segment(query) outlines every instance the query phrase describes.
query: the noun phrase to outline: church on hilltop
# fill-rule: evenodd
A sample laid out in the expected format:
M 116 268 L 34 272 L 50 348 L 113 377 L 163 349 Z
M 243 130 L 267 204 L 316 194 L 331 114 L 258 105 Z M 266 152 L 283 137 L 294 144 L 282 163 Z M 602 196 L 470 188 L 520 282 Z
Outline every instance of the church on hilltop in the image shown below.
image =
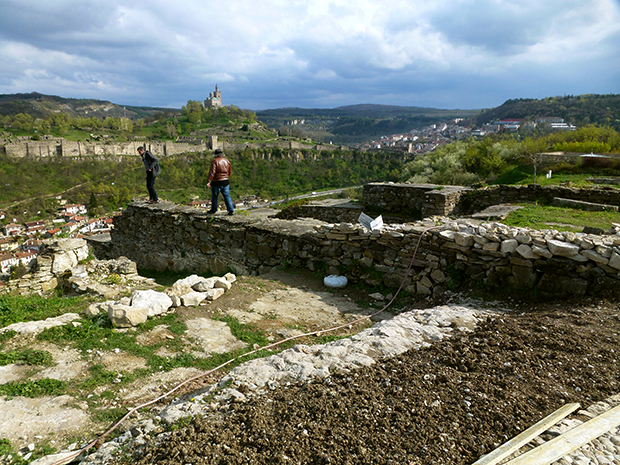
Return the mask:
M 221 93 L 216 83 L 215 90 L 215 91 L 210 93 L 208 98 L 204 101 L 204 104 L 205 108 L 217 108 L 222 107 L 222 102 Z

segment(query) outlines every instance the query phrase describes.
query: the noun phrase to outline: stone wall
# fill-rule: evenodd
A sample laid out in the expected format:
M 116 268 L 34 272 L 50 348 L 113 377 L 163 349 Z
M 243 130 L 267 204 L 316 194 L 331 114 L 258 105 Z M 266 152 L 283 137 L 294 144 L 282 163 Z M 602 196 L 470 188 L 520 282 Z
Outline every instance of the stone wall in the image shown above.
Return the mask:
M 0 146 L 0 153 L 14 158 L 35 157 L 89 157 L 107 155 L 137 155 L 137 147 L 146 145 L 156 157 L 195 152 L 202 152 L 220 148 L 227 150 L 242 150 L 248 147 L 255 149 L 262 149 L 275 148 L 287 150 L 292 149 L 306 149 L 324 151 L 333 151 L 344 147 L 333 145 L 317 145 L 311 146 L 295 141 L 276 141 L 260 143 L 236 143 L 220 141 L 215 137 L 198 144 L 182 142 L 163 141 L 101 142 L 91 142 L 69 141 L 63 138 L 59 138 L 36 141 L 21 141 Z
M 481 189 L 471 190 L 462 197 L 459 207 L 462 212 L 469 213 L 481 210 L 490 206 L 505 203 L 530 202 L 542 202 L 546 204 L 551 204 L 554 198 L 558 198 L 582 201 L 591 203 L 620 206 L 620 190 L 607 188 L 591 188 L 585 189 L 560 186 L 543 186 L 534 184 L 524 186 L 508 185 L 499 185 Z
M 620 190 L 605 188 L 584 189 L 561 186 L 542 186 L 535 184 L 523 186 L 501 185 L 478 189 L 458 186 L 441 186 L 430 184 L 419 184 L 372 183 L 364 185 L 363 196 L 363 205 L 372 210 L 389 212 L 415 218 L 422 218 L 435 215 L 442 216 L 465 215 L 481 211 L 490 206 L 508 203 L 537 202 L 552 204 L 556 198 L 573 200 L 595 204 L 620 206 Z
M 440 186 L 431 184 L 381 183 L 369 183 L 364 186 L 363 193 L 363 204 L 369 208 L 385 212 L 396 213 L 411 217 L 423 218 L 435 215 L 445 216 L 459 213 L 461 197 L 472 190 L 470 188 L 459 186 Z
M 464 283 L 485 285 L 489 290 L 536 292 L 540 296 L 563 297 L 606 294 L 620 296 L 620 237 L 618 233 L 602 236 L 511 228 L 501 224 L 434 218 L 415 223 L 386 225 L 382 230 L 369 231 L 357 223 L 328 223 L 314 219 L 283 220 L 275 218 L 255 219 L 241 215 L 212 217 L 198 209 L 166 203 L 149 205 L 136 203 L 129 206 L 121 216 L 115 217 L 110 243 L 95 250 L 97 257 L 105 251 L 113 258 L 123 255 L 134 261 L 142 268 L 184 270 L 195 272 L 211 271 L 217 275 L 228 269 L 238 274 L 258 274 L 269 271 L 274 267 L 287 266 L 317 270 L 324 274 L 344 274 L 350 281 L 397 288 L 404 282 L 404 290 L 421 295 L 439 293 Z M 410 264 L 412 270 L 405 279 Z

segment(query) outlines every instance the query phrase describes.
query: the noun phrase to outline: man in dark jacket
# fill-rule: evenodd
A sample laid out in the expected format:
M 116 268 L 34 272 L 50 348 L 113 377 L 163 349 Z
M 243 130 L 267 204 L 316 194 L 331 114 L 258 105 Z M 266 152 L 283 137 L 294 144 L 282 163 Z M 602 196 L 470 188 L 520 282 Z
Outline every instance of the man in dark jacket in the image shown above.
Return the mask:
M 232 169 L 229 160 L 225 158 L 222 149 L 215 149 L 215 157 L 211 164 L 208 178 L 207 187 L 211 187 L 212 193 L 212 199 L 211 208 L 208 213 L 215 213 L 218 208 L 218 196 L 220 192 L 222 193 L 226 206 L 229 215 L 233 215 L 234 211 L 234 207 L 229 192 L 229 179 L 232 173 Z
M 157 203 L 159 200 L 156 192 L 154 186 L 155 178 L 160 174 L 160 170 L 157 158 L 148 150 L 146 150 L 142 147 L 138 147 L 138 151 L 141 157 L 145 167 L 146 173 L 146 184 L 149 195 L 148 203 Z

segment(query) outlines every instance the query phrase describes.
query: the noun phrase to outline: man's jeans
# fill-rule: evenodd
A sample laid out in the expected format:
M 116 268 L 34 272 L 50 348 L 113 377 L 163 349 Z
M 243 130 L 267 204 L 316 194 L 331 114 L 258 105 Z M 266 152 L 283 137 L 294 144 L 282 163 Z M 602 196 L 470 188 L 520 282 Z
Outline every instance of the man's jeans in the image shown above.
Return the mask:
M 217 211 L 218 205 L 218 196 L 220 192 L 222 193 L 227 210 L 230 214 L 234 211 L 234 207 L 229 192 L 229 185 L 224 185 L 222 186 L 211 186 L 212 193 L 212 197 L 211 210 L 213 212 Z
M 151 200 L 158 201 L 158 197 L 154 187 L 155 179 L 155 175 L 154 177 L 152 171 L 147 171 L 146 174 L 146 184 L 149 195 L 149 199 Z

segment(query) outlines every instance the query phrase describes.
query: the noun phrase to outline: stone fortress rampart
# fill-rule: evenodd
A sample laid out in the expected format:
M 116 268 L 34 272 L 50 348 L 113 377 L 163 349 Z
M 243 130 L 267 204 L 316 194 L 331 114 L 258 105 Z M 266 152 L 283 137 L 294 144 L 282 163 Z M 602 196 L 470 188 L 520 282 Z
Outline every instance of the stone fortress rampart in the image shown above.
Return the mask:
M 218 140 L 217 136 L 200 140 L 196 143 L 164 141 L 92 142 L 70 141 L 63 138 L 53 138 L 36 141 L 32 140 L 7 143 L 0 146 L 0 154 L 14 158 L 61 157 L 75 158 L 113 156 L 137 156 L 137 147 L 146 145 L 156 157 L 162 157 L 195 152 L 211 151 L 217 148 L 233 151 L 238 151 L 246 148 L 261 149 L 302 150 L 332 151 L 343 147 L 329 144 L 309 145 L 296 141 L 273 140 L 275 141 L 250 143 L 250 142 L 237 143 Z
M 312 269 L 326 274 L 343 274 L 351 281 L 397 288 L 404 281 L 404 290 L 420 295 L 440 293 L 468 280 L 492 290 L 511 290 L 519 292 L 535 292 L 540 296 L 561 298 L 594 295 L 620 296 L 620 228 L 601 235 L 508 227 L 500 223 L 432 216 L 421 221 L 386 224 L 381 230 L 370 231 L 356 222 L 329 223 L 313 218 L 281 219 L 273 217 L 258 219 L 240 214 L 232 217 L 210 216 L 200 209 L 167 203 L 149 205 L 137 203 L 130 206 L 116 219 L 110 242 L 94 245 L 98 258 L 128 257 L 142 268 L 163 270 L 168 269 L 220 273 L 228 269 L 240 274 L 260 274 L 282 266 Z M 365 186 L 364 199 L 382 198 L 380 205 L 367 203 L 363 208 L 387 208 L 385 200 L 397 194 L 412 197 L 430 195 L 431 205 L 423 205 L 426 211 L 437 212 L 448 207 L 455 211 L 465 207 L 459 202 L 453 202 L 458 189 L 438 189 L 428 185 L 408 185 L 412 192 L 404 193 L 405 185 L 372 184 Z M 459 198 L 465 199 L 472 190 L 464 189 Z M 435 198 L 443 191 L 448 199 Z M 412 270 L 405 278 L 413 257 Z

